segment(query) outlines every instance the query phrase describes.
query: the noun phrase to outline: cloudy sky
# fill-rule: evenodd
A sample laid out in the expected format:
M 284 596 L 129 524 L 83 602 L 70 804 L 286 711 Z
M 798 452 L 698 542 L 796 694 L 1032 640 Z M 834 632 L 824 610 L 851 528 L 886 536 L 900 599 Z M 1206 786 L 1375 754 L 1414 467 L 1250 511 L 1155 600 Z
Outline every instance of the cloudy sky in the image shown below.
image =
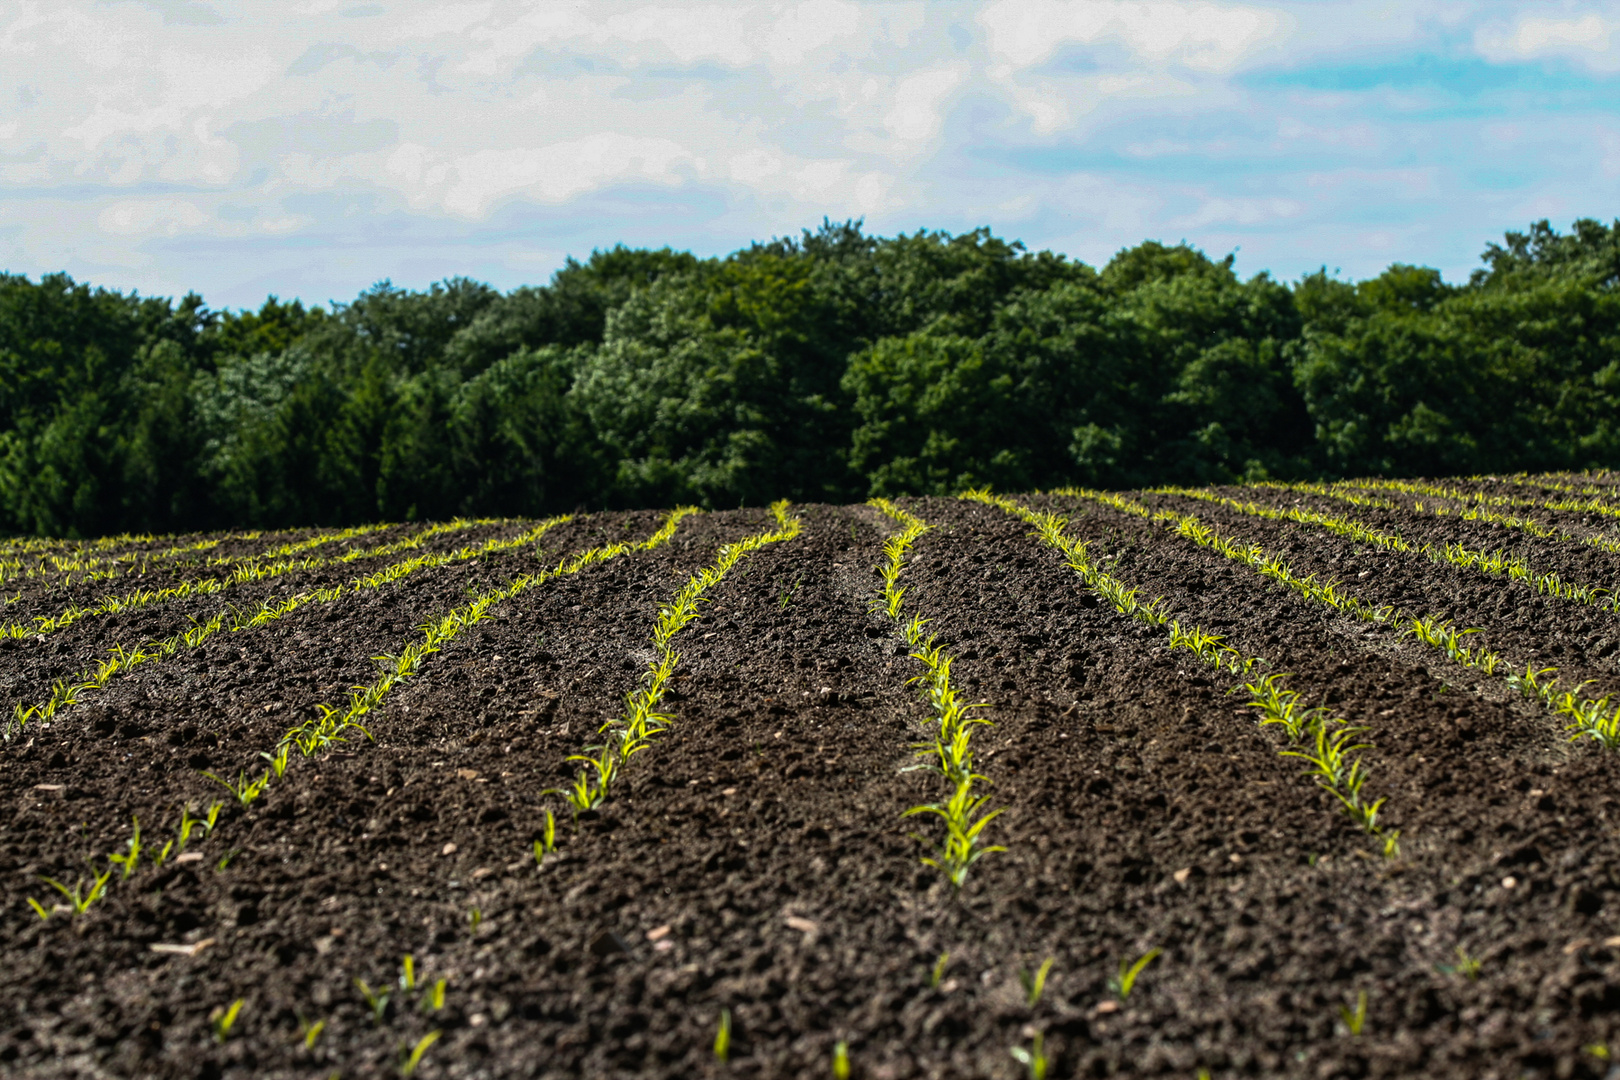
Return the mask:
M 1216 256 L 1236 251 L 1239 269 L 1293 279 L 1322 265 L 1351 277 L 1374 274 L 1393 261 L 1421 262 L 1463 279 L 1488 241 L 1534 220 L 1620 217 L 1620 3 L 1485 3 L 1409 0 L 1227 3 L 1177 0 L 993 0 L 987 3 L 677 3 L 475 0 L 10 0 L 0 7 L 0 269 L 33 275 L 60 269 L 100 285 L 167 295 L 199 290 L 213 306 L 255 306 L 267 295 L 341 301 L 384 277 L 411 288 L 459 274 L 505 286 L 544 281 L 566 256 L 621 242 L 717 254 L 821 222 L 860 216 L 872 233 L 980 227 L 1095 263 L 1142 239 L 1187 240 Z

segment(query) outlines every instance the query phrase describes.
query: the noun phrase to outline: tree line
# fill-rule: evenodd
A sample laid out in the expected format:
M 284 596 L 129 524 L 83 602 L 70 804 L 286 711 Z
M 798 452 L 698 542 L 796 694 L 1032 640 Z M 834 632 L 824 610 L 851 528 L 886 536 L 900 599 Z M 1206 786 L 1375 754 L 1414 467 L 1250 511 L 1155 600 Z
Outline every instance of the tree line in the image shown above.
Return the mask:
M 672 250 L 611 249 L 566 264 L 546 285 L 502 291 L 459 277 L 414 293 L 382 282 L 350 302 L 315 308 L 270 298 L 257 311 L 211 311 L 195 293 L 177 301 L 95 288 L 65 276 L 0 275 L 0 532 L 71 536 L 538 514 L 577 508 L 763 504 L 773 499 L 843 502 L 879 495 L 952 493 L 975 484 L 1013 491 L 1070 484 L 1110 487 L 1357 475 L 1426 475 L 1620 466 L 1620 225 L 1583 219 L 1561 234 L 1542 221 L 1490 245 L 1467 284 L 1447 284 L 1435 270 L 1401 264 L 1359 283 L 1317 272 L 1293 284 L 1235 274 L 1232 260 L 1150 241 L 1120 252 L 1101 269 L 978 231 L 871 237 L 855 222 L 835 223 L 708 260 Z

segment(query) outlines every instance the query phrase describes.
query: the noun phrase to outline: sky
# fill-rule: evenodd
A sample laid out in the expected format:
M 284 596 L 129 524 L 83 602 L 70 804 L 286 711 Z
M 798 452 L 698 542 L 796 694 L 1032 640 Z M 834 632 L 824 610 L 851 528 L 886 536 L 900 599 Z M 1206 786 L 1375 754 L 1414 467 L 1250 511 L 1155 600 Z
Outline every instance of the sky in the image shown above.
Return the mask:
M 342 302 L 384 278 L 408 289 L 463 275 L 504 288 L 543 283 L 566 258 L 621 243 L 720 255 L 756 241 L 857 217 L 873 235 L 980 228 L 1098 265 L 1144 239 L 1186 243 L 1289 282 L 1323 267 L 1348 279 L 1373 276 L 1395 261 L 1438 267 L 1448 280 L 1465 280 L 1487 242 L 1541 219 L 1620 218 L 1620 3 L 1499 3 L 1440 0 L 1238 3 L 1173 0 L 1043 0 L 723 3 L 461 0 L 7 0 L 0 8 L 0 270 L 33 276 L 60 270 L 97 285 L 161 296 L 200 292 L 212 307 L 255 307 L 268 296 Z

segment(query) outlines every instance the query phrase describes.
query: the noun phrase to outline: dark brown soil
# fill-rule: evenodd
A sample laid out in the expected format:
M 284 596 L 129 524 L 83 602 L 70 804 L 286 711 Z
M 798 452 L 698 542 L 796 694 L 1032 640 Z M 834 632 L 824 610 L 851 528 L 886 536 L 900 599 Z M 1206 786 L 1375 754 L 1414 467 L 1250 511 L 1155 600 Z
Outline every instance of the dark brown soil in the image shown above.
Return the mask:
M 763 510 L 688 517 L 668 546 L 624 556 L 524 592 L 430 657 L 366 719 L 372 735 L 292 766 L 246 809 L 202 773 L 261 772 L 281 733 L 365 683 L 431 619 L 574 550 L 651 534 L 659 513 L 587 515 L 547 533 L 540 546 L 426 570 L 138 668 L 0 747 L 0 1072 L 27 1077 L 385 1077 L 432 1030 L 417 1077 L 831 1077 L 835 1043 L 847 1042 L 852 1077 L 1025 1077 L 1010 1050 L 1042 1038 L 1053 1076 L 1606 1077 L 1620 1048 L 1620 813 L 1611 751 L 1571 741 L 1548 711 L 1396 634 L 1330 613 L 1154 523 L 1085 501 L 1027 499 L 1062 511 L 1116 576 L 1282 672 L 1307 699 L 1368 728 L 1366 762 L 1402 851 L 1390 860 L 1309 780 L 1221 675 L 1097 597 L 1018 520 L 982 503 L 915 499 L 903 505 L 935 526 L 912 546 L 905 599 L 956 656 L 956 679 L 996 723 L 976 738 L 997 817 L 986 835 L 1009 850 L 979 861 L 959 894 L 919 860 L 937 825 L 901 813 L 942 795 L 938 777 L 906 769 L 926 715 L 893 622 L 869 609 L 889 520 L 869 507 L 796 506 L 804 533 L 747 557 L 714 590 L 700 620 L 678 635 L 672 730 L 631 763 L 610 804 L 573 825 L 553 789 L 639 681 L 658 608 L 724 544 L 773 526 Z M 1537 596 L 1523 586 L 1184 499 L 1143 496 L 1285 553 L 1296 571 L 1341 579 L 1368 600 L 1451 616 L 1520 668 L 1533 657 L 1620 691 L 1620 615 Z M 298 573 L 0 645 L 0 707 L 32 703 L 111 648 L 167 637 L 223 609 L 346 581 L 390 560 Z M 1423 541 L 1518 549 L 1537 566 L 1603 585 L 1620 576 L 1614 555 L 1452 519 L 1307 501 Z M 73 884 L 126 850 L 137 817 L 148 855 L 83 915 L 33 913 L 62 899 L 40 876 Z M 225 800 L 217 829 L 159 867 L 151 861 L 181 817 Z M 89 591 L 31 590 L 29 614 L 125 589 L 123 580 Z M 1108 986 L 1119 963 L 1162 948 L 1123 1003 Z M 434 538 L 427 551 L 523 532 L 515 521 Z M 424 987 L 446 979 L 443 1008 L 398 981 L 407 953 Z M 1050 957 L 1051 979 L 1032 1007 L 1019 978 Z M 558 851 L 536 863 L 547 807 L 558 814 Z M 734 1019 L 729 1064 L 713 1053 L 722 1009 Z M 244 1004 L 223 1043 L 209 1017 L 240 998 Z M 1264 488 L 1225 492 L 1278 506 L 1295 498 Z M 375 1017 L 355 981 L 392 995 Z M 1343 1017 L 1366 994 L 1359 1036 Z M 325 1024 L 308 1048 L 300 1024 Z

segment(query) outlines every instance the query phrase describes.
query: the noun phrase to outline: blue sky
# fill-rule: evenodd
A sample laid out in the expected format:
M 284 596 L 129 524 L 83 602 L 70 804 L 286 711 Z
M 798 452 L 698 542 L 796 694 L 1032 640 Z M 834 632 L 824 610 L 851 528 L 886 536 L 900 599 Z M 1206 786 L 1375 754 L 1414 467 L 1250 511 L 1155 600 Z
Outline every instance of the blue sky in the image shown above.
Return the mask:
M 214 306 L 256 306 L 267 295 L 343 301 L 382 278 L 413 289 L 458 274 L 509 287 L 545 281 L 565 257 L 620 243 L 719 253 L 831 219 L 864 218 L 871 233 L 981 227 L 1096 264 L 1141 239 L 1186 240 L 1217 256 L 1236 251 L 1238 270 L 1292 280 L 1319 267 L 1363 278 L 1398 260 L 1439 267 L 1449 280 L 1465 279 L 1486 243 L 1542 217 L 1565 229 L 1575 217 L 1620 218 L 1620 4 L 1561 3 L 997 0 L 987 3 L 709 3 L 295 0 L 13 0 L 0 10 L 0 268 L 33 276 L 60 269 L 98 285 L 172 295 L 196 289 Z

